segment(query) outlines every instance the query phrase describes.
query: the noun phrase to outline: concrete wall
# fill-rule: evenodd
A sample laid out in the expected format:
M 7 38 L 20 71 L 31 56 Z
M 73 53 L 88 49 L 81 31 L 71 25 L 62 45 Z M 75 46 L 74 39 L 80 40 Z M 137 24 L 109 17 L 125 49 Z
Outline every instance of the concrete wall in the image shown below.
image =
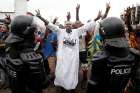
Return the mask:
M 27 10 L 27 0 L 15 0 L 15 15 L 26 14 Z
M 5 14 L 10 14 L 11 15 L 11 19 L 12 18 L 17 15 L 26 14 L 27 10 L 27 0 L 15 0 L 14 11 L 15 12 L 0 12 L 0 19 L 5 17 Z

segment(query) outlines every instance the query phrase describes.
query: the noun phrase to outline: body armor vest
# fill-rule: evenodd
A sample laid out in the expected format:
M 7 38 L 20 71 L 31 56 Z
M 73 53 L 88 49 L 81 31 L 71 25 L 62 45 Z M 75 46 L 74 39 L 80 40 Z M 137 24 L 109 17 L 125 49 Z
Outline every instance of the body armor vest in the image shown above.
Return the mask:
M 135 61 L 135 56 L 130 53 L 127 56 L 123 57 L 117 57 L 109 54 L 109 53 L 105 51 L 101 51 L 99 52 L 98 52 L 94 55 L 93 60 L 92 66 L 91 77 L 89 81 L 88 82 L 88 89 L 87 93 L 90 93 L 90 91 L 96 91 L 93 93 L 123 93 L 123 91 L 125 87 L 126 86 L 129 79 L 130 79 L 133 67 L 136 60 Z

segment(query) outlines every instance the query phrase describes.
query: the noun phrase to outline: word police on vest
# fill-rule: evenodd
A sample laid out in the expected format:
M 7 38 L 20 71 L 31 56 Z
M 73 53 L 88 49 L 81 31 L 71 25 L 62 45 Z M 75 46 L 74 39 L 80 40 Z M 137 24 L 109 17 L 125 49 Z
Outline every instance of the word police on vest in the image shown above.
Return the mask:
M 111 74 L 122 75 L 126 74 L 130 74 L 131 72 L 131 68 L 115 68 L 111 69 Z

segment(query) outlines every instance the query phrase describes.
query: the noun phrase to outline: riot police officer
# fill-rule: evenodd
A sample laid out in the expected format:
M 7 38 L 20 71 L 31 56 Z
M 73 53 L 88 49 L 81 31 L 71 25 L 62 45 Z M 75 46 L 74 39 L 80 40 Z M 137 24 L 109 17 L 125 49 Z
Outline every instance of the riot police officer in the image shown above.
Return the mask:
M 37 31 L 41 29 L 39 28 L 44 28 L 45 30 L 45 25 L 43 25 L 44 23 L 39 19 L 35 17 L 31 16 L 21 15 L 17 16 L 11 21 L 11 32 L 5 41 L 7 49 L 6 50 L 6 66 L 5 66 L 7 71 L 10 85 L 10 87 L 12 91 L 12 93 L 42 93 L 42 81 L 44 78 L 43 60 L 41 55 L 40 54 L 35 52 L 34 50 L 34 46 L 35 34 L 34 36 L 35 31 Z M 39 23 L 37 22 L 41 22 Z M 42 22 L 42 25 L 41 23 Z
M 131 77 L 132 69 L 136 60 L 135 61 L 135 56 L 131 53 L 129 49 L 129 45 L 125 37 L 125 31 L 123 22 L 118 18 L 114 17 L 110 17 L 105 19 L 100 23 L 100 31 L 99 31 L 102 38 L 102 41 L 104 48 L 102 51 L 98 52 L 93 56 L 93 60 L 91 74 L 90 80 L 88 82 L 88 88 L 87 93 L 91 93 L 91 91 L 94 91 L 94 93 L 123 93 L 123 91 L 130 77 Z

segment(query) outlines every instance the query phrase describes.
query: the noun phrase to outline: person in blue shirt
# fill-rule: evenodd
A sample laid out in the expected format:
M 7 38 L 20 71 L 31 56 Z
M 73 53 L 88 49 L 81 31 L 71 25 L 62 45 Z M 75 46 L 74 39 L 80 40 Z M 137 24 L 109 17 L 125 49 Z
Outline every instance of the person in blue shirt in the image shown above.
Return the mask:
M 48 30 L 50 31 L 46 32 L 44 40 L 44 42 L 42 50 L 43 55 L 45 60 L 48 61 L 49 66 L 50 70 L 50 74 L 54 77 L 55 68 L 56 56 L 57 42 L 57 36 L 56 32 L 55 32 Z

